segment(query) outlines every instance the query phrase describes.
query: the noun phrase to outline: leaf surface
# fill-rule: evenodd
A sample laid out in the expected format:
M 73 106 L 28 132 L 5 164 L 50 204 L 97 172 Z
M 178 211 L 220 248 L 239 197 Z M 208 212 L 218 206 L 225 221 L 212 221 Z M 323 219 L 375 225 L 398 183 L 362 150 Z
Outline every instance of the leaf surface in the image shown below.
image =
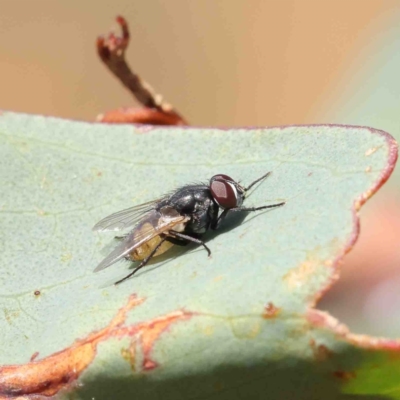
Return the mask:
M 259 398 L 261 392 L 269 399 L 348 399 L 351 393 L 360 395 L 357 399 L 400 399 L 400 342 L 352 335 L 332 317 L 313 308 L 317 300 L 337 278 L 340 260 L 358 238 L 358 208 L 388 179 L 397 158 L 397 147 L 390 135 L 372 128 L 329 125 L 250 129 L 179 128 L 101 125 L 9 113 L 0 115 L 1 253 L 0 299 L 1 311 L 0 396 L 17 396 L 23 394 L 51 395 L 68 399 L 72 390 L 76 399 L 125 399 L 129 394 L 148 399 L 226 399 Z M 286 200 L 286 205 L 275 210 L 230 218 L 217 233 L 205 236 L 213 256 L 209 259 L 203 249 L 193 246 L 174 248 L 158 258 L 131 279 L 116 287 L 113 283 L 127 274 L 132 266 L 124 261 L 94 275 L 92 270 L 112 248 L 114 232 L 93 233 L 90 228 L 107 214 L 153 199 L 183 184 L 208 180 L 213 174 L 224 173 L 247 184 L 269 171 L 273 173 L 251 193 L 244 205 L 265 205 Z

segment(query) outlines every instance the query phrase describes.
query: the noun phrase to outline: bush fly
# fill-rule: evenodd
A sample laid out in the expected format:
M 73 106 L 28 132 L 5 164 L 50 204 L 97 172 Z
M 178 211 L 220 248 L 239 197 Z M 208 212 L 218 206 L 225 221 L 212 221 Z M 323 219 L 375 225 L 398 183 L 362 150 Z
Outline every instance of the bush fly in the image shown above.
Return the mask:
M 232 212 L 252 212 L 282 206 L 285 202 L 257 207 L 243 207 L 242 205 L 247 193 L 253 186 L 267 177 L 271 173 L 269 172 L 244 187 L 227 175 L 222 174 L 214 175 L 207 184 L 192 184 L 183 186 L 161 198 L 114 213 L 103 219 L 93 227 L 93 231 L 116 231 L 131 228 L 130 232 L 122 238 L 121 242 L 96 268 L 94 272 L 104 269 L 124 258 L 130 261 L 141 261 L 139 265 L 124 278 L 115 283 L 118 284 L 129 278 L 146 265 L 152 258 L 162 254 L 168 250 L 174 245 L 186 245 L 191 242 L 201 245 L 211 256 L 211 251 L 201 238 L 209 229 L 217 230 L 227 215 Z

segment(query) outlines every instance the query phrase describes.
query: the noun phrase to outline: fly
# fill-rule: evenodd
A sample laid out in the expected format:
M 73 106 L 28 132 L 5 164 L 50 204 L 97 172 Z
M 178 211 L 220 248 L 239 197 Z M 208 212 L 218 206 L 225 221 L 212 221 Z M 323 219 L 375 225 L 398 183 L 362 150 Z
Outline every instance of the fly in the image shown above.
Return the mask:
M 114 284 L 119 284 L 133 275 L 147 264 L 152 258 L 162 254 L 168 250 L 174 245 L 180 245 L 184 246 L 191 242 L 202 245 L 210 257 L 211 251 L 201 238 L 209 229 L 217 230 L 227 215 L 232 212 L 252 212 L 282 206 L 285 202 L 257 207 L 243 207 L 242 205 L 247 193 L 253 186 L 267 177 L 270 173 L 269 171 L 246 187 L 242 186 L 227 175 L 222 174 L 214 175 L 208 184 L 198 184 L 186 185 L 161 198 L 114 213 L 101 220 L 93 227 L 93 231 L 117 231 L 131 228 L 130 232 L 122 238 L 121 242 L 96 268 L 94 272 L 102 270 L 122 259 L 126 259 L 130 261 L 140 261 L 139 265 L 130 273 Z

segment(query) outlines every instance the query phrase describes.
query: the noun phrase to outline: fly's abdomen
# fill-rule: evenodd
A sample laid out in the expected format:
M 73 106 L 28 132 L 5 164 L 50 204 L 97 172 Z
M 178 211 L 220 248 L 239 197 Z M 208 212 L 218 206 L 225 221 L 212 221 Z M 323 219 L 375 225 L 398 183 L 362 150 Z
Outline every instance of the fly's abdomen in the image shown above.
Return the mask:
M 129 255 L 129 259 L 132 261 L 141 261 L 148 257 L 155 248 L 161 242 L 162 238 L 158 235 L 145 242 L 140 246 L 133 250 Z M 164 241 L 157 250 L 153 257 L 155 257 L 162 254 L 171 248 L 173 244 L 167 241 Z M 150 223 L 146 223 L 141 226 L 141 228 L 136 231 L 134 236 L 134 240 L 140 240 L 141 232 L 143 231 L 147 231 L 150 229 L 154 229 Z
M 145 243 L 141 246 L 137 248 L 131 253 L 129 254 L 129 258 L 133 261 L 141 261 L 148 257 L 155 247 L 159 244 L 161 240 L 160 236 L 156 236 Z M 162 254 L 171 248 L 174 245 L 168 241 L 164 241 L 153 256 L 155 257 Z

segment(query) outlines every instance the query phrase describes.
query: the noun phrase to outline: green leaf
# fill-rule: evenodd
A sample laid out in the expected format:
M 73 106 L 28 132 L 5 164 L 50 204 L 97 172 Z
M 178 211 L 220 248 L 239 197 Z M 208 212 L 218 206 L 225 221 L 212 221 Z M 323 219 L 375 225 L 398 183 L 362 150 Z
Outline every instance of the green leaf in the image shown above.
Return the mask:
M 389 177 L 397 157 L 397 145 L 389 135 L 371 128 L 328 125 L 254 129 L 172 128 L 103 125 L 8 113 L 0 115 L 1 245 L 1 311 L 0 397 L 38 394 L 77 399 L 211 399 L 348 399 L 359 393 L 358 399 L 400 399 L 400 342 L 352 335 L 331 316 L 314 309 L 315 302 L 337 277 L 340 260 L 358 237 L 357 211 L 365 200 Z M 175 248 L 158 258 L 131 279 L 116 287 L 112 283 L 129 273 L 131 265 L 124 261 L 94 275 L 92 271 L 113 245 L 113 233 L 96 234 L 90 229 L 98 220 L 111 213 L 157 197 L 184 183 L 207 180 L 216 173 L 225 173 L 246 184 L 269 171 L 273 173 L 247 198 L 245 205 L 262 205 L 287 200 L 285 207 L 229 220 L 218 233 L 205 236 L 213 256 L 209 259 L 203 249 L 193 246 Z

